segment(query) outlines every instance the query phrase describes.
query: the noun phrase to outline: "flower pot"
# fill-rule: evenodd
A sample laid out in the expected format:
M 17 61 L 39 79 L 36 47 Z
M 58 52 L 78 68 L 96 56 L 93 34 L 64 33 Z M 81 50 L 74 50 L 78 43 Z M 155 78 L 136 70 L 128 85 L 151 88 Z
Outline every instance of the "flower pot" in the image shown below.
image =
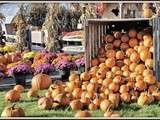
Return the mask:
M 80 74 L 84 72 L 85 71 L 85 67 L 83 66 L 79 66 L 78 69 L 78 74 Z
M 17 86 L 18 84 L 24 86 L 26 85 L 26 76 L 23 74 L 15 74 L 14 77 L 14 79 L 16 83 Z
M 62 80 L 65 81 L 68 79 L 70 74 L 70 70 L 64 70 L 62 71 L 61 69 L 60 73 Z

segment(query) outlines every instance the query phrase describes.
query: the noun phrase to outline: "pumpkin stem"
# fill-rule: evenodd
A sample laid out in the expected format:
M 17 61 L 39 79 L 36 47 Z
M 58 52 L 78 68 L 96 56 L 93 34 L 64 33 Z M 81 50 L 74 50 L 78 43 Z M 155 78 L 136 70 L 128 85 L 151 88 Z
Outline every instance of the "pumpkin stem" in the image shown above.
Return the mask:
M 12 104 L 12 105 L 11 109 L 12 107 L 13 111 L 16 105 L 16 103 Z

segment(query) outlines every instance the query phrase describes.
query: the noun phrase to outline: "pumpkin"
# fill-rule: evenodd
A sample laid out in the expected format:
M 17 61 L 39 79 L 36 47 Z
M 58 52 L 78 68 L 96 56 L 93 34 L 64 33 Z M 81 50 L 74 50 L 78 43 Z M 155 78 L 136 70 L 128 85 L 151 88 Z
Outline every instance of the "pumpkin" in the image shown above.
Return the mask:
M 138 45 L 138 50 L 137 50 L 139 54 L 141 51 L 148 50 L 148 48 L 142 45 L 141 45 L 139 47 Z
M 150 75 L 146 75 L 144 78 L 144 80 L 147 84 L 151 85 L 156 83 L 156 78 L 152 75 L 148 74 Z
M 89 81 L 91 77 L 91 75 L 87 72 L 83 72 L 82 74 L 81 72 L 80 79 L 83 81 Z
M 119 48 L 121 44 L 121 40 L 120 39 L 116 39 L 115 41 L 114 39 L 113 45 L 115 48 Z
M 83 105 L 80 100 L 74 100 L 70 102 L 71 109 L 74 110 L 79 110 L 83 108 Z
M 91 60 L 91 63 L 92 67 L 100 65 L 99 64 L 99 62 L 97 58 L 95 58 Z
M 132 63 L 131 65 L 130 63 L 129 70 L 133 72 L 134 72 L 136 68 L 138 65 L 136 63 Z
M 145 69 L 145 65 L 144 64 L 140 64 L 136 66 L 135 71 L 137 74 L 143 74 L 143 72 Z
M 101 68 L 97 71 L 96 76 L 98 79 L 104 79 L 106 75 L 105 72 L 106 74 L 106 69 Z
M 109 101 L 111 101 L 112 105 L 111 107 L 116 108 L 119 106 L 120 98 L 119 94 L 117 93 L 118 94 L 112 93 L 111 92 L 108 96 Z
M 129 40 L 129 36 L 127 34 L 123 34 L 125 35 L 122 35 L 121 40 L 122 42 L 127 43 Z
M 113 82 L 109 84 L 109 89 L 113 91 L 113 92 L 117 92 L 119 89 L 119 85 L 116 83 Z
M 122 67 L 124 64 L 123 60 L 118 60 L 117 59 L 116 64 L 118 67 Z
M 123 92 L 123 94 L 122 92 L 120 96 L 121 100 L 122 101 L 127 103 L 130 102 L 131 98 L 130 94 L 127 92 Z
M 52 83 L 52 81 L 50 77 L 48 75 L 44 74 L 39 74 L 35 75 L 32 79 L 31 83 L 32 87 L 33 90 L 39 90 L 40 88 L 40 90 L 49 88 L 49 87 Z
M 152 94 L 155 98 L 155 100 L 160 101 L 160 92 L 153 92 Z
M 119 84 L 121 83 L 121 76 L 116 76 L 113 78 L 113 82 Z
M 115 46 L 111 43 L 107 43 L 105 46 L 105 50 L 107 51 L 108 50 L 112 50 L 114 47 Z
M 91 99 L 87 97 L 81 97 L 80 102 L 85 106 L 89 106 L 87 105 L 91 103 Z
M 99 107 L 101 102 L 100 99 L 96 98 L 93 100 L 93 104 L 97 105 L 97 107 Z
M 140 56 L 137 52 L 133 52 L 130 56 L 130 60 L 133 62 L 138 62 L 140 60 Z
M 129 66 L 131 63 L 130 59 L 124 59 L 123 61 L 125 65 Z
M 82 111 L 78 111 L 75 115 L 75 117 L 91 117 L 92 116 L 90 112 L 86 110 Z
M 133 80 L 131 80 L 127 82 L 126 86 L 130 87 L 129 88 L 129 89 L 133 89 L 135 86 L 135 84 Z
M 113 68 L 111 67 L 115 66 L 116 62 L 115 63 L 115 58 L 110 58 L 106 59 L 105 63 L 108 68 Z
M 131 74 L 130 72 L 130 78 L 133 80 L 136 78 L 137 74 L 136 72 L 132 72 Z
M 90 79 L 90 83 L 97 83 L 98 79 L 97 77 L 94 77 Z
M 142 61 L 146 61 L 146 60 L 151 58 L 151 54 L 148 50 L 144 50 L 140 52 L 140 57 Z
M 111 42 L 113 42 L 114 38 L 114 36 L 113 36 L 109 34 L 110 35 L 105 36 L 104 40 L 105 40 L 106 43 Z
M 151 47 L 153 44 L 153 39 L 151 35 L 149 34 L 147 34 L 143 36 L 144 44 L 145 47 Z
M 130 29 L 132 30 L 129 30 L 128 34 L 130 38 L 136 38 L 137 34 L 137 31 L 134 29 Z
M 104 117 L 121 117 L 121 115 L 116 111 L 107 111 L 104 113 Z
M 105 78 L 107 79 L 104 79 L 102 85 L 108 87 L 109 85 L 112 81 L 113 80 L 109 78 Z
M 153 68 L 153 59 L 146 59 L 145 62 L 145 66 L 151 69 Z
M 116 39 L 120 39 L 122 35 L 123 34 L 119 31 L 115 31 L 117 32 L 114 32 L 114 38 Z
M 146 94 L 142 94 L 142 92 L 137 101 L 137 103 L 138 105 L 143 106 L 147 104 L 148 100 L 148 96 Z
M 7 59 L 2 55 L 0 55 L 0 63 L 5 64 L 7 63 Z
M 151 75 L 153 75 L 153 71 L 149 69 L 145 69 L 143 72 L 143 76 L 146 76 L 150 74 Z
M 24 87 L 21 85 L 16 85 L 16 87 L 15 85 L 13 89 L 21 93 L 24 91 Z
M 64 90 L 60 88 L 57 88 L 52 91 L 52 96 L 53 98 L 59 94 L 62 94 L 60 93 L 64 92 Z
M 69 81 L 79 81 L 79 75 L 75 73 L 72 73 L 69 77 Z
M 134 52 L 136 51 L 132 48 L 130 48 L 126 50 L 126 53 L 127 57 L 131 57 L 129 56 Z
M 130 76 L 130 72 L 128 71 L 124 71 L 123 74 L 124 77 L 129 77 Z
M 138 40 L 135 38 L 131 38 L 129 41 L 129 46 L 133 48 L 138 45 Z
M 97 95 L 98 94 L 93 91 L 87 91 L 85 95 L 85 97 L 87 97 L 91 99 L 97 98 L 96 97 Z
M 54 97 L 54 101 L 58 102 L 60 104 L 58 105 L 64 106 L 68 105 L 70 101 L 70 98 L 67 97 L 66 94 L 62 93 L 60 94 L 59 94 Z
M 137 33 L 137 36 L 138 40 L 143 40 L 143 37 L 144 33 L 145 32 L 141 31 Z
M 96 110 L 97 109 L 97 105 L 93 103 L 91 103 L 88 105 L 88 109 L 91 110 Z
M 128 71 L 129 69 L 130 68 L 126 65 L 125 64 L 122 68 L 121 66 L 121 70 L 124 71 Z
M 112 103 L 108 100 L 106 99 L 102 101 L 101 101 L 100 105 L 100 109 L 104 112 L 111 106 Z
M 137 75 L 136 77 L 136 81 L 143 80 L 145 78 L 141 75 Z
M 144 18 L 151 18 L 153 14 L 152 9 L 145 9 L 144 8 L 143 13 Z
M 124 51 L 128 49 L 129 47 L 130 46 L 126 43 L 121 43 L 120 47 L 122 51 L 123 50 Z
M 32 89 L 30 89 L 27 93 L 27 97 L 31 99 L 33 97 L 39 98 L 37 97 L 39 97 L 38 93 L 39 92 Z
M 72 93 L 73 97 L 76 98 L 80 98 L 82 93 L 82 89 L 78 88 L 75 88 Z
M 105 52 L 105 48 L 104 47 L 100 47 L 98 50 L 99 55 L 100 54 L 104 54 Z
M 116 54 L 116 58 L 117 60 L 122 59 L 124 59 L 125 53 L 122 51 L 117 51 Z
M 87 91 L 97 91 L 97 85 L 94 83 L 89 83 L 87 86 Z
M 23 109 L 19 107 L 15 107 L 16 104 L 11 105 L 13 106 L 9 106 L 5 107 L 5 108 L 2 112 L 1 117 L 25 117 L 25 113 Z
M 16 102 L 20 100 L 20 92 L 17 92 L 17 90 L 10 90 L 6 93 L 5 98 L 5 100 L 12 102 Z
M 157 91 L 158 89 L 159 88 L 155 85 L 150 85 L 148 88 L 148 93 L 151 94 Z
M 48 110 L 52 108 L 53 101 L 52 98 L 43 97 L 39 99 L 38 102 L 38 106 L 39 108 Z
M 107 50 L 106 55 L 107 58 L 112 58 L 116 56 L 116 52 L 113 50 Z
M 129 92 L 129 87 L 126 85 L 121 85 L 120 88 L 119 92 L 122 93 Z
M 135 88 L 139 91 L 145 91 L 143 90 L 147 89 L 147 83 L 142 80 L 138 80 L 140 81 L 136 81 L 135 86 Z

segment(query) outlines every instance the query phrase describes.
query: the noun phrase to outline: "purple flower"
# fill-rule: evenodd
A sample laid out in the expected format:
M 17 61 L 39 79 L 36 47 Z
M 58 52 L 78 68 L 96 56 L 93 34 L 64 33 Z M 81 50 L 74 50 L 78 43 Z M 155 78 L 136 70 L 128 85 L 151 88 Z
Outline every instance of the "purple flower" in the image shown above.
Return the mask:
M 81 58 L 76 60 L 75 62 L 77 66 L 77 67 L 84 66 L 85 66 L 85 61 L 84 57 Z
M 66 70 L 71 69 L 75 67 L 75 63 L 74 62 L 64 61 L 66 60 L 62 60 L 60 61 L 56 64 L 55 65 L 56 69 L 62 70 Z
M 25 74 L 32 73 L 33 72 L 31 66 L 27 64 L 19 64 L 21 65 L 17 65 L 13 67 L 11 67 L 8 71 L 8 75 L 11 76 L 15 74 Z
M 35 67 L 35 72 L 36 74 L 41 73 L 48 73 L 54 71 L 54 66 L 50 64 L 46 63 L 45 64 L 37 65 L 39 66 Z

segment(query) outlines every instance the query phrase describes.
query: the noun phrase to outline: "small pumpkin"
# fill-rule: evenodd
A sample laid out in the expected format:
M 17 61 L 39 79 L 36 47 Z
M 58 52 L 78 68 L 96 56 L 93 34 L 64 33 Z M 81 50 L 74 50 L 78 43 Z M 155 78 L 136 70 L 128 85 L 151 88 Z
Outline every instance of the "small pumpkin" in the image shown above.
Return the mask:
M 138 40 L 135 38 L 131 38 L 129 41 L 129 46 L 133 48 L 138 45 Z
M 137 82 L 136 80 L 135 87 L 138 91 L 143 91 L 147 89 L 147 83 L 142 80 L 138 80 Z
M 82 111 L 78 111 L 75 115 L 75 117 L 91 117 L 92 116 L 90 112 L 86 110 Z
M 39 92 L 32 89 L 30 89 L 27 93 L 27 97 L 30 99 L 34 97 L 38 98 L 39 97 L 38 93 Z
M 105 63 L 108 68 L 113 68 L 111 67 L 115 66 L 116 62 L 115 63 L 115 58 L 110 58 L 106 59 Z
M 131 64 L 131 63 L 130 59 L 127 58 L 123 60 L 124 64 L 128 66 Z
M 48 75 L 44 74 L 39 74 L 35 75 L 32 79 L 31 83 L 32 87 L 32 89 L 36 91 L 40 89 L 40 90 L 49 88 L 49 87 L 52 83 L 52 81 L 50 77 Z
M 133 72 L 134 72 L 136 68 L 138 65 L 137 63 L 132 63 L 131 65 L 130 63 L 129 70 Z
M 144 50 L 140 52 L 140 56 L 141 60 L 145 62 L 146 60 L 151 58 L 151 54 L 148 50 Z
M 69 81 L 79 81 L 79 75 L 75 73 L 72 73 L 69 77 Z
M 134 52 L 136 51 L 132 48 L 130 48 L 126 50 L 126 53 L 127 57 L 131 57 L 129 56 Z
M 144 33 L 145 32 L 141 31 L 137 33 L 137 36 L 138 40 L 143 40 L 143 37 Z
M 107 50 L 106 55 L 107 58 L 111 58 L 116 56 L 116 52 L 115 51 L 111 49 L 112 50 Z
M 106 50 L 110 50 L 114 49 L 114 45 L 112 43 L 107 43 L 105 46 L 105 50 L 108 51 Z
M 146 94 L 142 94 L 142 92 L 137 101 L 137 103 L 138 105 L 143 106 L 147 104 L 148 100 L 148 96 Z
M 16 87 L 15 85 L 13 89 L 21 93 L 24 91 L 24 87 L 21 85 L 16 85 Z
M 100 65 L 99 64 L 99 62 L 97 58 L 95 58 L 91 60 L 91 63 L 92 67 Z
M 52 108 L 52 104 L 53 104 L 52 98 L 43 97 L 39 99 L 38 102 L 38 106 L 39 108 L 48 110 Z
M 80 79 L 83 81 L 89 81 L 91 77 L 91 75 L 87 72 L 83 72 L 82 74 L 81 72 Z
M 117 51 L 116 54 L 116 59 L 119 60 L 124 59 L 125 53 L 122 51 Z
M 114 32 L 114 38 L 116 39 L 120 39 L 122 35 L 123 34 L 119 31 L 115 31 L 117 32 Z
M 145 65 L 144 64 L 140 64 L 136 66 L 135 71 L 137 74 L 143 74 L 143 72 L 145 69 Z
M 98 109 L 97 108 L 97 105 L 93 103 L 91 103 L 88 105 L 88 109 L 93 111 L 94 110 Z
M 129 30 L 128 34 L 130 38 L 136 38 L 137 34 L 137 31 L 134 29 L 130 29 L 132 30 Z
M 126 103 L 130 102 L 131 98 L 130 94 L 127 92 L 123 92 L 125 93 L 121 93 L 120 98 L 121 96 L 121 101 L 126 102 Z
M 12 102 L 16 102 L 20 100 L 20 92 L 17 92 L 17 90 L 9 90 L 6 94 L 5 96 L 5 100 L 8 101 Z
M 109 34 L 107 36 L 106 35 L 104 39 L 106 43 L 111 42 L 109 43 L 113 42 L 114 38 L 114 36 L 113 36 Z
M 119 48 L 121 44 L 121 40 L 120 39 L 116 39 L 115 41 L 114 39 L 113 45 L 115 48 Z
M 153 39 L 151 35 L 149 34 L 147 34 L 143 36 L 144 44 L 145 47 L 151 47 L 153 44 Z
M 123 34 L 125 35 L 122 35 L 121 40 L 122 42 L 127 43 L 129 40 L 129 36 L 127 34 Z
M 133 52 L 130 56 L 130 60 L 133 62 L 137 62 L 140 61 L 140 56 L 137 52 Z
M 106 99 L 102 101 L 101 101 L 100 105 L 100 109 L 104 112 L 111 106 L 112 103 L 108 100 Z
M 152 75 L 148 75 L 144 77 L 144 81 L 148 84 L 151 85 L 156 83 L 156 78 Z
M 71 105 L 72 110 L 79 110 L 83 108 L 83 105 L 80 100 L 74 100 L 70 102 L 70 107 Z
M 20 107 L 15 107 L 16 104 L 11 105 L 13 106 L 9 106 L 5 107 L 5 108 L 2 112 L 1 117 L 25 117 L 25 114 L 24 110 Z
M 113 92 L 117 92 L 119 89 L 119 84 L 113 82 L 109 84 L 109 89 L 113 91 Z
M 151 69 L 153 68 L 153 59 L 146 59 L 145 62 L 145 66 Z
M 120 88 L 119 92 L 122 93 L 129 92 L 129 87 L 126 85 L 121 85 Z
M 124 51 L 128 49 L 129 47 L 130 46 L 126 43 L 121 43 L 120 47 L 122 51 L 123 50 Z

